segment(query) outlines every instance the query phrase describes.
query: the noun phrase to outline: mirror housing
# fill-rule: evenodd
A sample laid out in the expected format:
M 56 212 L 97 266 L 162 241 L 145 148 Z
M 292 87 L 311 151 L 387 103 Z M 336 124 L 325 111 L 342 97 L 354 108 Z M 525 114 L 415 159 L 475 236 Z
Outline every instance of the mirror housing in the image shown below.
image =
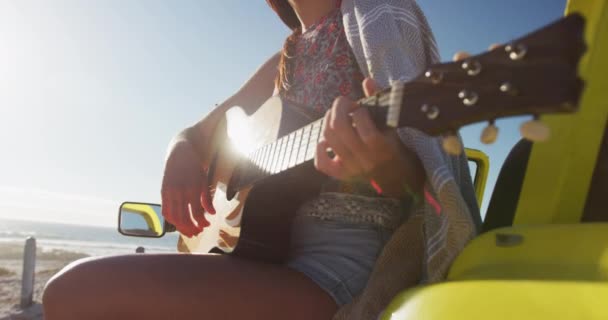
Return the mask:
M 138 237 L 159 238 L 165 235 L 166 232 L 171 232 L 175 231 L 175 227 L 164 220 L 161 209 L 161 205 L 157 204 L 133 202 L 125 202 L 120 205 L 118 220 L 118 230 L 122 235 L 129 236 Z

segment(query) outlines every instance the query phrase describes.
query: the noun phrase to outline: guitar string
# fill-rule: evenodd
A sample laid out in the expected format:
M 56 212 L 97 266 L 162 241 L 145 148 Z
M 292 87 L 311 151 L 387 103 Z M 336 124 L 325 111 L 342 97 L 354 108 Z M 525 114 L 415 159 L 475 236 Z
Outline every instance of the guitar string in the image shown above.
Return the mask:
M 274 151 L 280 150 L 277 155 L 273 154 L 270 158 L 272 159 L 264 159 L 264 162 L 271 162 L 269 163 L 262 163 L 259 165 L 254 165 L 257 167 L 268 172 L 273 172 L 279 162 L 288 161 L 285 156 L 289 153 L 291 159 L 291 153 L 297 151 L 295 164 L 292 167 L 289 160 L 288 164 L 288 169 L 312 159 L 308 154 L 311 142 L 314 144 L 318 143 L 319 141 L 324 119 L 322 118 L 311 123 L 301 128 L 296 130 L 291 133 L 260 148 L 248 155 L 247 158 L 251 163 L 256 156 L 256 152 L 265 148 L 274 148 Z M 373 96 L 359 100 L 358 104 L 365 105 L 382 106 L 387 104 L 390 98 L 389 94 L 382 93 L 378 96 Z M 287 143 L 287 139 L 298 134 L 301 136 L 299 144 L 292 143 L 291 148 L 284 148 L 280 149 L 283 145 Z M 304 150 L 304 159 L 298 161 L 300 150 Z M 304 138 L 305 132 L 310 127 L 307 139 Z M 318 133 L 317 137 L 313 139 L 313 132 Z M 302 149 L 302 143 L 306 142 L 306 147 Z
M 248 174 L 239 181 L 239 185 L 243 186 L 262 178 L 281 172 L 313 159 L 315 154 L 310 148 L 317 145 L 321 136 L 324 118 L 321 118 L 274 141 L 259 148 L 245 157 L 247 160 L 244 166 Z M 387 88 L 372 96 L 360 99 L 357 103 L 360 105 L 370 107 L 387 107 L 390 102 L 391 96 L 391 88 Z M 406 96 L 412 92 L 421 90 L 421 86 L 428 87 L 430 81 L 417 79 L 407 83 L 401 90 L 402 103 Z M 262 163 L 253 163 L 257 152 L 266 148 L 271 148 L 270 156 L 263 156 Z M 291 135 L 301 135 L 299 146 L 293 142 L 290 148 L 286 148 Z M 290 155 L 296 151 L 294 164 L 290 160 L 285 158 L 288 153 Z M 302 143 L 306 140 L 306 147 L 302 148 Z M 302 151 L 304 154 L 302 159 L 299 158 Z M 308 130 L 308 137 L 305 139 L 306 130 Z M 456 87 L 456 85 L 451 86 L 446 87 Z

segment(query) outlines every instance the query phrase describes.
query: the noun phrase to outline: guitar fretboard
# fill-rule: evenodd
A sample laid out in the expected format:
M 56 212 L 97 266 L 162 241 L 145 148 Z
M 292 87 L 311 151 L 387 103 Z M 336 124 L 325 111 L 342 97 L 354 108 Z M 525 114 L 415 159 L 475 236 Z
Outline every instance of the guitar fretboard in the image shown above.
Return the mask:
M 260 179 L 292 168 L 313 159 L 315 154 L 317 145 L 319 141 L 324 123 L 324 119 L 320 119 L 277 140 L 258 149 L 246 157 L 248 161 L 244 161 L 243 165 L 240 169 L 241 175 L 238 182 L 239 187 L 248 185 Z
M 268 176 L 276 174 L 302 164 L 313 159 L 315 155 L 317 146 L 322 134 L 322 129 L 324 125 L 325 119 L 321 118 L 279 139 L 256 150 L 252 153 L 248 155 L 240 168 L 240 173 L 237 181 L 235 181 L 237 189 L 251 184 Z M 366 107 L 371 113 L 373 118 L 377 119 L 376 124 L 386 121 L 386 110 L 372 107 L 387 106 L 390 102 L 389 91 L 386 90 L 373 96 L 362 99 L 358 102 L 362 107 Z
M 578 76 L 577 66 L 586 48 L 584 40 L 584 18 L 575 14 L 562 19 L 540 30 L 495 49 L 460 61 L 435 64 L 407 83 L 397 82 L 376 95 L 362 99 L 358 103 L 369 111 L 374 122 L 380 129 L 410 127 L 432 136 L 447 133 L 453 133 L 465 125 L 488 120 L 492 126 L 496 118 L 529 114 L 536 116 L 547 113 L 570 113 L 576 111 L 584 83 Z M 320 119 L 265 146 L 248 155 L 237 167 L 230 182 L 230 189 L 235 192 L 259 180 L 313 160 L 325 121 Z

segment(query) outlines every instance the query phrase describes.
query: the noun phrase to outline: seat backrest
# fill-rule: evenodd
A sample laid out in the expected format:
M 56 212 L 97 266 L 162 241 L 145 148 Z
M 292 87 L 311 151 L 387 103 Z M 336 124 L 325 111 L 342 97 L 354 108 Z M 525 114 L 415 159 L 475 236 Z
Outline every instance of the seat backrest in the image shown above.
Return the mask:
M 526 140 L 522 139 L 514 146 L 508 155 L 500 171 L 486 214 L 482 227 L 482 233 L 501 227 L 505 227 L 513 225 L 516 210 L 532 147 L 532 143 Z M 604 132 L 603 138 L 599 154 L 597 158 L 592 180 L 581 221 L 584 222 L 608 222 L 608 199 L 606 196 L 606 190 L 608 190 L 608 126 L 606 126 Z
M 597 222 L 599 221 L 608 222 L 608 198 L 606 197 L 608 189 L 608 122 L 606 127 L 605 127 L 603 139 L 599 154 L 596 163 L 590 189 L 588 194 L 582 219 L 583 222 Z
M 532 142 L 522 139 L 510 151 L 502 166 L 491 197 L 482 227 L 482 233 L 494 229 L 512 225 L 525 174 L 528 161 L 532 147 Z

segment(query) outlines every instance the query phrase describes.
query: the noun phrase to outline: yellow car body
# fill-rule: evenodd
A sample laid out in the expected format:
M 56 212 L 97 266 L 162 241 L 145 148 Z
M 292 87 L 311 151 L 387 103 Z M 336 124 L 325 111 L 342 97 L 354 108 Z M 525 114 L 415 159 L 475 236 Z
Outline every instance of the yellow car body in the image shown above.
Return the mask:
M 580 75 L 586 82 L 578 113 L 572 115 L 546 116 L 541 119 L 551 128 L 552 136 L 548 142 L 533 145 L 526 171 L 512 226 L 486 232 L 470 242 L 451 267 L 447 281 L 437 284 L 421 286 L 404 292 L 396 297 L 382 315 L 382 320 L 434 319 L 608 319 L 608 223 L 600 222 L 582 223 L 585 208 L 608 117 L 608 0 L 569 0 L 565 14 L 577 12 L 586 18 L 585 38 L 588 49 L 579 66 Z

